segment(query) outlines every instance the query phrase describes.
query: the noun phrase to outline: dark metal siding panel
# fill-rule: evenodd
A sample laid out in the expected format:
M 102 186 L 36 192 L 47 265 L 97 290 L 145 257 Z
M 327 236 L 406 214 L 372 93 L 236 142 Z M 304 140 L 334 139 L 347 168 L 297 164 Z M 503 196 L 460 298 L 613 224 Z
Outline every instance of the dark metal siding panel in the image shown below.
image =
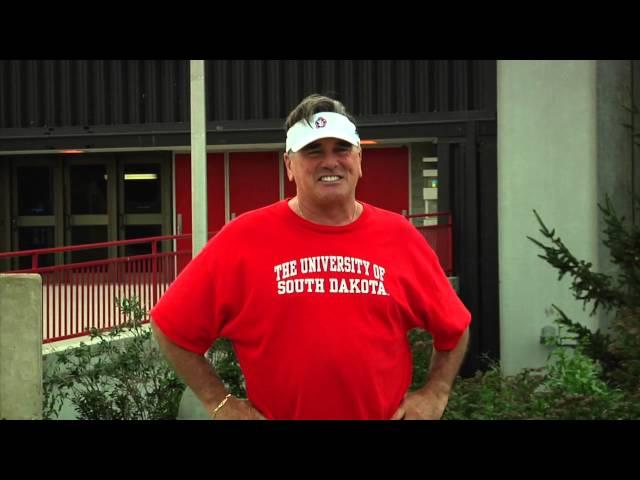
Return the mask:
M 388 114 L 397 113 L 395 98 L 394 77 L 392 73 L 395 69 L 395 62 L 391 60 L 382 60 L 377 62 L 375 75 L 376 79 L 375 100 L 375 106 L 376 113 Z
M 432 96 L 433 88 L 432 89 L 431 70 L 431 66 L 429 61 L 417 61 L 415 64 L 414 77 L 411 79 L 415 89 L 415 102 L 411 111 L 411 113 L 420 112 L 432 112 L 429 100 Z
M 371 115 L 375 113 L 373 101 L 373 93 L 375 89 L 375 79 L 373 73 L 373 61 L 369 60 L 362 60 L 357 62 L 357 73 L 359 82 L 354 84 L 357 86 L 358 95 L 355 110 L 355 115 Z
M 111 60 L 109 68 L 110 96 L 108 104 L 110 105 L 110 123 L 116 125 L 125 123 L 123 115 L 124 96 L 123 87 L 123 78 L 124 62 L 119 60 Z
M 285 103 L 285 117 L 291 109 L 301 100 L 302 96 L 300 76 L 299 62 L 293 61 L 284 61 L 284 79 L 285 93 L 284 97 Z
M 6 128 L 10 125 L 8 115 L 9 117 L 9 78 L 10 80 L 9 66 L 8 62 L 0 62 L 0 128 Z
M 246 60 L 231 60 L 231 76 L 230 89 L 232 93 L 231 114 L 230 120 L 246 120 L 246 97 L 245 92 L 247 89 Z
M 158 123 L 159 119 L 157 113 L 158 109 L 157 108 L 159 99 L 157 93 L 157 87 L 158 75 L 156 71 L 156 67 L 157 61 L 144 61 L 144 81 L 142 95 L 141 95 L 144 108 L 143 110 L 144 116 L 141 123 Z
M 159 121 L 163 123 L 171 123 L 176 122 L 175 109 L 175 66 L 173 61 L 165 60 L 160 62 L 160 71 L 161 85 L 159 93 L 160 95 L 160 116 Z
M 282 61 L 266 61 L 266 87 L 268 90 L 266 97 L 266 110 L 265 115 L 267 119 L 283 118 L 286 114 L 283 103 L 284 102 L 283 87 Z
M 480 78 L 483 89 L 482 93 L 483 101 L 478 109 L 491 110 L 497 110 L 497 60 L 492 60 L 483 62 L 483 73 Z
M 41 93 L 44 94 L 44 124 L 50 128 L 56 125 L 56 88 L 57 84 L 56 67 L 55 62 L 51 60 L 46 60 L 44 63 L 44 71 L 41 77 L 42 81 L 41 86 Z
M 141 123 L 141 96 L 139 80 L 140 82 L 140 62 L 136 60 L 127 60 L 127 71 L 128 75 L 127 80 L 127 110 L 128 114 L 126 123 L 133 124 Z
M 230 89 L 229 80 L 229 60 L 215 60 L 206 63 L 206 83 L 208 87 L 206 92 L 207 110 L 207 118 L 216 120 L 229 118 L 229 93 Z M 186 78 L 190 78 L 188 72 Z M 186 90 L 189 91 L 188 85 Z
M 12 126 L 16 128 L 23 127 L 22 120 L 22 114 L 23 110 L 21 104 L 23 96 L 22 93 L 22 76 L 21 72 L 22 66 L 22 61 L 10 60 L 10 72 L 9 97 L 11 101 L 10 110 L 10 116 L 11 122 L 10 127 Z
M 314 60 L 306 60 L 302 62 L 302 93 L 304 97 L 314 93 L 318 93 L 318 73 L 317 62 Z
M 320 86 L 319 93 L 335 97 L 337 94 L 337 68 L 336 66 L 337 62 L 333 60 L 322 60 L 320 63 Z
M 338 85 L 339 89 L 336 96 L 343 102 L 350 111 L 355 112 L 355 82 L 353 81 L 355 74 L 355 70 L 354 61 L 339 61 Z
M 72 120 L 74 125 L 85 126 L 89 125 L 89 117 L 87 99 L 88 101 L 88 82 L 87 61 L 78 61 L 75 65 L 75 70 L 72 74 L 72 78 L 76 84 L 74 89 L 75 93 L 76 113 L 76 117 Z
M 26 109 L 27 117 L 25 126 L 32 127 L 39 125 L 39 110 L 38 106 L 39 100 L 38 77 L 39 73 L 39 62 L 30 59 L 27 63 L 26 87 L 27 93 L 27 105 Z
M 105 80 L 104 61 L 100 60 L 94 60 L 89 62 L 90 71 L 89 78 L 89 88 L 88 92 L 89 96 L 89 119 L 88 121 L 90 125 L 103 125 L 107 124 L 106 115 L 106 109 L 105 94 L 107 91 L 105 84 Z
M 496 110 L 496 61 L 440 60 L 209 60 L 207 64 L 207 116 L 209 121 L 281 119 L 305 96 L 315 92 L 335 96 L 356 116 L 386 115 L 478 110 Z M 0 80 L 0 124 L 4 128 L 57 127 L 83 127 L 93 125 L 121 125 L 189 122 L 189 60 L 183 60 L 9 60 L 1 61 Z
M 451 77 L 450 61 L 446 60 L 436 60 L 434 68 L 434 81 L 435 89 L 433 93 L 435 102 L 430 102 L 434 107 L 433 111 L 442 112 L 451 111 L 450 93 L 451 91 L 450 79 L 453 80 Z
M 408 114 L 413 112 L 412 104 L 414 99 L 412 77 L 412 64 L 414 63 L 407 60 L 400 60 L 397 62 L 396 73 L 395 91 L 394 93 L 397 99 L 397 113 Z
M 258 119 L 265 118 L 265 96 L 266 82 L 264 81 L 265 73 L 264 60 L 253 60 L 249 62 L 248 69 L 248 78 L 247 82 L 249 103 L 249 110 L 248 108 L 249 119 Z
M 452 104 L 451 109 L 457 111 L 464 111 L 469 109 L 469 104 L 468 87 L 469 83 L 468 72 L 468 61 L 464 60 L 455 60 L 451 62 L 451 74 L 450 81 L 452 85 Z
M 189 98 L 190 93 L 189 86 L 189 63 L 186 61 L 176 61 L 177 76 L 176 87 L 177 109 L 177 122 L 188 122 L 190 118 L 190 102 Z
M 60 101 L 58 103 L 58 121 L 56 122 L 56 126 L 67 126 L 72 125 L 72 102 L 71 67 L 71 62 L 68 60 L 63 60 L 59 62 L 59 73 L 60 77 L 59 90 Z

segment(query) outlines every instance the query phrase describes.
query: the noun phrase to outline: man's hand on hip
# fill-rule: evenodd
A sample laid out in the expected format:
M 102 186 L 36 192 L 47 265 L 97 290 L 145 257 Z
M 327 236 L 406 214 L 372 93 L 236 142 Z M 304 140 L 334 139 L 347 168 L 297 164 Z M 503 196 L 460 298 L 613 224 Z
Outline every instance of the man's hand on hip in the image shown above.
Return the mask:
M 424 388 L 420 390 L 406 394 L 402 403 L 392 417 L 391 420 L 439 420 L 442 416 L 448 402 L 448 396 L 437 393 L 427 388 Z
M 234 397 L 230 397 L 226 404 L 215 414 L 215 420 L 267 420 L 252 404 L 249 400 L 241 399 Z

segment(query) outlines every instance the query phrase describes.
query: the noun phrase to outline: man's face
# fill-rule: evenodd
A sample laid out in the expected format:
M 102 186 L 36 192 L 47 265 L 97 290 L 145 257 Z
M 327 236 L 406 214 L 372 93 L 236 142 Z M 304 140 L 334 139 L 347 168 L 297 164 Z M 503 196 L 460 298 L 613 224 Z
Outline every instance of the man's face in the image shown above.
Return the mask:
M 288 177 L 290 181 L 295 181 L 297 188 L 297 194 L 303 202 L 314 204 L 320 207 L 342 202 L 346 204 L 355 198 L 355 191 L 358 180 L 362 175 L 361 162 L 361 148 L 343 140 L 332 138 L 324 138 L 310 143 L 297 152 L 285 153 L 284 158 Z

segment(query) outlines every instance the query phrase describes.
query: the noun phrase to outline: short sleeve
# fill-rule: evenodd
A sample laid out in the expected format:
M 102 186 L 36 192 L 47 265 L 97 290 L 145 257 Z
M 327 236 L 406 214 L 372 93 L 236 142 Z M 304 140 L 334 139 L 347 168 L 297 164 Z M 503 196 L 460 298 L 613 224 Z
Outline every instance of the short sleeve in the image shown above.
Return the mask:
M 415 229 L 411 228 L 408 241 L 408 249 L 410 253 L 409 277 L 406 281 L 408 307 L 415 317 L 416 324 L 428 331 L 433 336 L 434 348 L 438 351 L 447 351 L 455 348 L 464 332 L 470 324 L 472 316 L 459 297 L 442 268 L 436 254 L 428 243 Z
M 221 326 L 222 319 L 216 310 L 217 290 L 216 286 L 217 266 L 216 258 L 219 254 L 219 247 L 215 237 L 205 245 L 198 255 L 191 260 L 170 286 L 150 312 L 153 321 L 157 326 L 172 342 L 185 349 L 203 355 L 210 347 L 218 336 Z

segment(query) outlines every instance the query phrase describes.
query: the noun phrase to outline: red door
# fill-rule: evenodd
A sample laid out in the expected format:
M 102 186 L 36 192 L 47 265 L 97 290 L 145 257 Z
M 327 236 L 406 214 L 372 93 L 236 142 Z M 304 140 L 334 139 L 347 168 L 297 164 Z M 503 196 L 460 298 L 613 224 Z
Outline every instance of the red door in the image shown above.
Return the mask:
M 215 154 L 207 154 L 207 181 L 208 203 L 207 207 L 208 213 L 208 232 L 218 231 L 225 223 L 225 193 L 224 170 L 224 154 L 217 153 Z M 191 177 L 191 154 L 175 154 L 175 161 L 176 222 L 182 221 L 182 234 L 192 234 Z M 189 251 L 188 255 L 178 255 L 178 273 L 182 270 L 191 258 L 191 250 L 192 244 L 190 239 L 177 241 L 177 251 Z
M 232 219 L 245 212 L 271 204 L 279 200 L 279 152 L 238 152 L 229 154 L 229 177 L 230 213 Z
M 363 176 L 358 183 L 356 193 L 356 198 L 362 201 L 393 212 L 400 213 L 404 210 L 409 212 L 409 156 L 407 147 L 395 147 L 393 148 L 364 148 L 362 155 L 362 164 Z

